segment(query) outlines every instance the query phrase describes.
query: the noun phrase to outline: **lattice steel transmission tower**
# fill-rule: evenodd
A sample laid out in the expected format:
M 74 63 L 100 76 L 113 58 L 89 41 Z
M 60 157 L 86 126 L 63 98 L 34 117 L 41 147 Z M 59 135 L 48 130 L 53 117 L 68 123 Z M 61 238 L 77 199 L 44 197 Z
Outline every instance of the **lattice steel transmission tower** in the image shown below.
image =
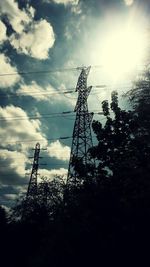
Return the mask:
M 26 197 L 24 205 L 22 220 L 23 219 L 27 217 L 31 214 L 33 210 L 35 210 L 36 203 L 37 199 L 38 192 L 37 179 L 38 174 L 39 160 L 40 149 L 40 145 L 41 144 L 37 143 L 34 150 L 35 150 L 33 160 L 32 171 L 31 171 L 29 183 L 26 195 Z
M 73 138 L 70 158 L 67 181 L 68 184 L 82 184 L 85 179 L 86 179 L 86 181 L 92 177 L 94 173 L 93 172 L 95 164 L 95 160 L 91 159 L 88 151 L 93 145 L 92 141 L 91 128 L 91 124 L 93 116 L 93 113 L 89 113 L 88 108 L 87 100 L 93 86 L 87 87 L 87 80 L 90 69 L 90 67 L 85 68 L 84 66 L 81 71 L 80 76 L 79 76 L 76 88 L 76 92 L 78 92 L 78 97 L 77 102 L 75 108 L 76 116 L 73 133 Z
M 27 192 L 26 198 L 35 197 L 37 194 L 37 178 L 38 174 L 39 160 L 40 149 L 40 145 L 41 144 L 37 143 L 34 150 L 35 150 L 33 160 L 32 170 L 31 172 L 30 179 Z

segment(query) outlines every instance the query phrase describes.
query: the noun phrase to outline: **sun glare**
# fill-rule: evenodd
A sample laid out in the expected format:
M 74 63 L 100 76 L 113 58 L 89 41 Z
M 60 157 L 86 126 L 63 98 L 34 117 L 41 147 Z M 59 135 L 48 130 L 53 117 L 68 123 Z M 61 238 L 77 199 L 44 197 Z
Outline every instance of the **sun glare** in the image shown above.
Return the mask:
M 110 32 L 107 35 L 103 44 L 101 60 L 105 71 L 115 79 L 119 79 L 120 78 L 127 73 L 131 73 L 130 74 L 134 71 L 141 65 L 144 58 L 145 53 L 146 45 L 145 39 L 143 34 L 138 28 L 129 26 L 127 27 L 118 27 L 114 28 L 112 32 Z

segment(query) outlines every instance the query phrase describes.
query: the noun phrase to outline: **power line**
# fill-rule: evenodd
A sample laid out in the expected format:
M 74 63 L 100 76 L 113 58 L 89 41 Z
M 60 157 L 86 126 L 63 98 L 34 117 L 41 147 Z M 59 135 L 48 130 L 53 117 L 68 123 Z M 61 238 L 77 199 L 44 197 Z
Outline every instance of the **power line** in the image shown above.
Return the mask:
M 75 116 L 75 115 L 74 111 L 64 111 L 62 112 L 57 112 L 44 114 L 29 116 L 17 116 L 11 117 L 13 116 L 9 117 L 8 116 L 2 117 L 0 117 L 0 121 L 15 120 L 27 120 L 32 119 L 32 120 L 44 118 L 50 118 L 63 117 L 63 118 L 67 117 L 71 117 Z M 94 114 L 103 115 L 103 112 L 98 110 L 94 110 L 89 113 L 93 112 Z M 100 112 L 97 112 L 98 111 Z
M 83 68 L 83 66 L 79 67 L 81 66 L 78 67 L 68 68 L 55 69 L 51 70 L 53 69 L 49 70 L 44 70 L 28 71 L 24 71 L 9 73 L 0 73 L 0 77 L 7 76 L 23 75 L 39 74 L 55 73 L 59 72 L 74 71 L 82 70 Z M 99 68 L 103 67 L 100 65 L 96 65 L 98 66 L 92 66 L 92 68 Z
M 42 74 L 55 73 L 60 72 L 75 71 L 79 71 L 83 69 L 84 68 L 86 67 L 83 66 L 77 66 L 79 67 L 65 68 L 51 69 L 47 70 L 43 70 L 27 71 L 21 71 L 10 73 L 0 73 L 0 77 L 20 75 L 27 75 L 38 74 Z M 102 68 L 103 68 L 103 65 L 92 65 L 89 67 L 97 69 Z M 144 69 L 145 65 L 138 65 L 138 67 L 143 67 Z M 138 70 L 137 71 L 138 73 Z
M 62 137 L 49 138 L 41 139 L 34 139 L 30 140 L 32 139 L 26 140 L 17 140 L 3 141 L 4 140 L 0 139 L 1 142 L 10 144 L 13 143 L 17 144 L 18 143 L 29 143 L 36 142 L 49 141 L 64 140 L 72 139 L 74 137 L 70 136 L 64 136 Z M 97 136 L 92 136 L 95 137 Z
M 41 71 L 43 70 L 33 71 L 24 71 L 9 73 L 0 73 L 0 77 L 6 76 L 10 76 L 23 75 L 39 74 L 43 74 L 54 73 L 58 72 L 73 71 L 78 70 L 78 68 L 67 68 L 65 69 L 59 69 L 51 70 L 47 70 Z
M 68 165 L 68 163 L 69 159 L 65 162 L 67 163 L 59 163 L 61 164 L 57 163 L 46 163 L 45 166 L 53 166 L 51 167 L 55 166 L 59 166 L 59 167 Z M 8 162 L 7 164 L 2 165 L 4 164 L 0 164 L 0 167 L 4 168 L 8 168 L 9 164 L 8 166 Z M 40 165 L 43 166 L 41 162 L 41 164 L 39 162 L 39 168 L 40 166 Z M 40 168 L 41 171 L 43 168 Z M 29 164 L 31 163 L 26 163 Z
M 8 160 L 17 159 L 17 161 L 19 161 L 28 160 L 29 162 L 28 162 L 30 165 L 30 162 L 33 158 L 34 157 L 30 157 L 22 158 L 18 156 L 12 156 L 14 157 L 9 157 L 2 159 L 4 158 L 0 158 L 0 162 L 5 162 L 5 160 Z M 42 160 L 46 158 L 50 158 L 50 156 L 43 156 L 39 158 L 42 159 Z M 63 151 L 60 149 L 55 149 L 55 151 Z M 15 152 L 17 152 L 16 149 Z M 9 162 L 12 163 L 14 162 Z M 22 153 L 23 155 L 23 152 Z
M 19 161 L 17 160 L 21 161 L 24 160 L 28 160 L 30 165 L 30 161 L 34 158 L 32 157 L 30 157 L 22 158 L 18 156 L 12 156 L 14 157 L 1 158 L 0 156 L 0 162 L 2 162 L 6 160 L 18 159 L 16 160 Z M 41 157 L 39 158 L 41 159 L 50 158 L 50 156 L 43 156 Z M 55 151 L 62 151 L 62 149 L 59 149 L 55 148 Z M 24 157 L 23 151 L 22 154 Z M 16 149 L 15 152 L 17 152 Z
M 27 93 L 31 93 L 31 91 L 17 92 L 17 91 L 13 93 L 6 92 L 8 93 L 6 94 L 0 94 L 1 97 L 12 97 L 14 98 L 20 96 L 22 97 L 27 96 L 33 96 Z M 57 95 L 66 94 L 70 94 L 74 92 L 74 90 L 67 91 L 57 92 L 53 93 L 55 92 L 48 92 L 43 90 L 43 92 L 32 91 L 32 94 L 35 95 Z
M 34 95 L 47 95 L 45 96 L 50 95 L 64 95 L 69 94 L 76 93 L 75 90 L 75 88 L 69 88 L 72 90 L 61 91 L 57 91 L 55 88 L 56 92 L 49 92 L 45 90 L 44 92 L 44 90 L 40 92 L 34 91 L 32 91 L 32 95 L 30 95 L 31 93 L 31 91 L 17 92 L 18 91 L 11 93 L 13 92 L 9 93 L 8 91 L 6 95 L 6 93 L 4 94 L 5 93 L 0 94 L 0 97 L 6 98 L 10 98 L 11 96 L 11 98 L 20 97 L 18 96 L 23 97 L 27 97 L 25 96 L 30 97 L 28 96 L 34 97 Z M 105 85 L 94 85 L 92 86 L 93 88 L 109 90 L 111 88 L 109 88 Z M 58 90 L 60 90 L 59 88 Z
M 33 115 L 29 116 L 21 116 L 7 117 L 8 116 L 4 117 L 0 117 L 0 121 L 6 121 L 7 119 L 10 120 L 26 120 L 33 119 L 46 118 L 53 117 L 51 118 L 63 115 L 65 115 L 65 116 L 70 113 L 73 113 L 73 111 L 68 111 L 66 112 L 60 112 L 52 113 L 37 115 L 37 116 L 35 115 L 31 116 Z
M 70 139 L 73 137 L 71 136 L 67 136 L 65 137 L 51 138 L 40 139 L 26 140 L 18 140 L 6 141 L 4 142 L 3 140 L 3 143 L 9 143 L 7 144 L 16 143 L 14 144 L 19 143 L 27 143 L 40 141 L 39 142 L 45 141 L 43 142 L 48 141 L 61 140 Z M 0 141 L 2 141 L 1 139 Z
M 45 96 L 48 100 L 48 96 L 53 96 L 53 95 L 57 96 L 61 95 L 67 98 L 72 99 L 76 99 L 76 97 L 69 97 L 68 95 L 75 93 L 76 93 L 75 91 L 71 90 L 70 91 L 56 92 L 55 93 L 49 92 L 37 92 L 32 91 L 32 95 L 31 96 L 31 91 L 17 92 L 11 93 L 7 92 L 7 94 L 0 94 L 1 99 L 2 98 L 7 98 L 7 99 L 11 98 L 26 97 L 31 97 L 36 99 L 35 95 L 36 96 Z M 119 85 L 114 87 L 112 86 L 100 86 L 102 87 L 94 86 L 91 87 L 95 88 L 100 88 L 104 90 L 110 90 L 108 91 L 115 90 L 119 90 L 115 88 L 117 87 L 120 91 L 120 89 L 129 90 L 131 89 L 131 86 L 120 85 L 119 87 Z M 90 96 L 92 96 L 96 94 L 98 94 L 99 90 L 93 90 L 94 93 L 91 93 Z

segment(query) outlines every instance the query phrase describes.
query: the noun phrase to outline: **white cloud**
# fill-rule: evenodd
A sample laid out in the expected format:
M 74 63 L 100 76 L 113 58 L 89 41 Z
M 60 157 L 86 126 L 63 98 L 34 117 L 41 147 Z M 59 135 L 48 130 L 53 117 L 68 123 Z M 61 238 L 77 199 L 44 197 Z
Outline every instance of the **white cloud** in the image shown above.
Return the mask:
M 16 194 L 4 194 L 4 197 L 9 200 L 16 200 Z
M 9 164 L 12 168 L 15 168 L 18 172 L 19 173 L 21 172 L 20 165 L 24 165 L 24 168 L 25 166 L 25 162 L 28 161 L 26 155 L 17 151 L 10 151 L 6 149 L 1 149 L 0 157 L 1 161 L 2 159 L 4 163 L 6 160 L 8 165 Z M 23 164 L 18 164 L 18 158 L 22 163 Z M 17 161 L 16 159 L 17 157 Z
M 79 14 L 83 13 L 82 12 L 81 8 L 80 7 L 79 0 L 42 0 L 45 2 L 50 3 L 61 4 L 65 6 L 66 8 L 66 6 L 70 6 L 71 8 L 72 13 Z
M 2 73 L 6 74 L 9 73 L 13 73 L 17 72 L 17 71 L 16 67 L 12 66 L 9 58 L 4 55 L 5 54 L 0 54 L 0 69 L 1 69 L 0 73 L 2 74 Z M 12 86 L 17 83 L 20 79 L 20 77 L 17 73 L 16 75 L 12 75 L 8 77 L 9 76 L 1 76 L 0 79 L 0 87 L 5 88 Z
M 1 21 L 0 22 L 0 44 L 1 44 L 7 39 L 6 32 L 6 28 L 5 24 Z
M 26 11 L 31 19 L 34 18 L 35 13 L 35 9 L 31 6 L 27 5 L 27 7 Z
M 39 86 L 35 81 L 32 81 L 31 84 L 25 85 L 27 84 L 22 83 L 17 91 L 17 93 L 18 95 L 29 96 L 37 100 L 38 101 L 49 101 L 52 105 L 58 103 L 60 103 L 68 106 L 68 104 L 72 108 L 75 104 L 76 99 L 74 95 L 73 97 L 72 95 L 68 90 L 68 93 L 66 88 L 62 83 L 58 90 L 57 90 L 50 85 L 43 87 Z M 65 93 L 62 92 L 67 92 L 67 94 Z
M 80 0 L 45 0 L 48 2 L 53 2 L 57 4 L 71 5 L 78 5 L 79 1 Z
M 15 0 L 6 0 L 4 1 L 0 1 L 0 15 L 5 15 L 8 19 L 9 22 L 15 32 L 15 33 L 10 36 L 9 40 L 12 46 L 16 49 L 18 53 L 22 53 L 37 59 L 44 59 L 48 58 L 49 49 L 53 47 L 55 41 L 55 37 L 54 33 L 53 28 L 50 23 L 48 23 L 44 18 L 39 21 L 34 21 L 35 9 L 31 6 L 27 5 L 23 10 L 19 9 L 18 4 Z M 0 31 L 3 26 L 0 38 L 0 43 L 4 40 L 5 30 L 4 25 L 0 24 Z
M 131 6 L 134 2 L 134 0 L 124 0 L 124 1 L 127 6 Z
M 1 106 L 0 109 L 0 134 L 1 146 L 5 147 L 12 146 L 10 147 L 16 146 L 15 141 L 23 147 L 33 146 L 37 141 L 41 140 L 41 143 L 45 146 L 47 143 L 45 137 L 40 130 L 40 126 L 41 124 L 39 120 L 30 120 L 28 116 L 24 110 L 19 107 L 16 107 L 12 105 L 11 106 L 7 106 L 3 108 Z M 33 143 L 28 143 L 29 139 L 33 141 Z
M 53 157 L 63 161 L 68 161 L 70 156 L 70 147 L 62 145 L 58 139 L 57 141 L 56 141 L 52 143 L 48 146 L 47 151 L 50 157 Z
M 28 8 L 28 10 L 20 10 L 18 6 L 18 3 L 14 0 L 6 0 L 4 1 L 0 1 L 0 14 L 6 15 L 12 27 L 17 33 L 21 33 L 24 29 L 26 25 L 27 25 L 31 22 L 33 14 L 34 14 L 33 9 L 34 8 Z
M 20 186 L 20 189 L 24 185 L 28 183 L 29 177 L 24 177 L 27 172 L 31 173 L 25 168 L 29 168 L 28 164 L 32 162 L 28 157 L 29 153 L 29 148 L 34 148 L 35 144 L 39 141 L 41 145 L 47 146 L 47 141 L 45 137 L 40 130 L 41 129 L 41 125 L 39 120 L 30 120 L 27 115 L 26 112 L 19 107 L 12 106 L 0 107 L 0 139 L 1 143 L 0 164 L 0 180 L 3 185 L 16 185 Z M 32 142 L 27 143 L 30 139 Z M 18 141 L 17 145 L 14 141 Z M 30 151 L 31 156 L 33 152 Z M 21 192 L 21 189 L 17 190 Z M 15 118 L 15 120 L 10 118 Z
M 81 6 L 76 4 L 77 5 L 73 5 L 71 8 L 72 13 L 74 13 L 78 15 L 82 13 Z
M 26 84 L 22 84 L 17 92 L 18 95 L 30 96 L 38 101 L 44 101 L 48 100 L 52 102 L 56 99 L 55 98 L 59 96 L 56 91 L 52 86 L 49 86 L 44 88 L 40 86 L 34 81 L 32 81 L 31 84 L 27 85 Z
M 18 53 L 23 53 L 37 59 L 44 59 L 48 58 L 48 55 L 49 49 L 53 47 L 55 41 L 55 37 L 54 33 L 53 28 L 50 23 L 48 23 L 45 19 L 35 22 L 33 22 L 31 26 L 30 24 L 29 30 L 25 32 L 26 31 L 23 32 L 19 35 L 13 34 L 10 39 L 11 45 L 16 49 Z
M 59 176 L 66 176 L 68 171 L 67 169 L 61 168 L 59 169 L 51 169 L 53 170 L 41 169 L 40 172 L 40 177 L 42 177 L 42 176 L 46 177 L 51 180 L 55 178 L 54 177 L 58 175 Z
M 25 176 L 25 167 L 27 162 L 29 162 L 29 161 L 26 155 L 23 153 L 16 151 L 10 151 L 7 149 L 1 149 L 0 158 L 0 179 L 3 183 L 5 185 L 10 184 L 12 185 L 17 183 L 21 183 L 24 181 L 21 179 L 20 181 L 20 178 L 22 178 Z

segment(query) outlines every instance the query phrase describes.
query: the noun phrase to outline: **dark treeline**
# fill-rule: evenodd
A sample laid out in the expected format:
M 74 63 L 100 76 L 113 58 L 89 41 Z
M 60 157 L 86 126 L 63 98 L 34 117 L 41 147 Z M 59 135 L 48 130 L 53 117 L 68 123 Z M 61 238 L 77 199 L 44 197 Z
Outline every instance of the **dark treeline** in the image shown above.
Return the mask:
M 61 266 L 100 266 L 108 263 L 112 265 L 116 262 L 121 266 L 131 264 L 134 266 L 141 261 L 141 266 L 145 265 L 144 261 L 148 261 L 150 237 L 150 72 L 146 71 L 134 84 L 133 88 L 125 95 L 129 100 L 132 107 L 131 111 L 122 110 L 119 106 L 118 101 L 118 96 L 116 92 L 112 93 L 111 104 L 106 101 L 102 102 L 103 113 L 106 119 L 104 124 L 98 121 L 93 121 L 92 127 L 97 139 L 97 144 L 89 151 L 90 157 L 95 159 L 97 168 L 94 171 L 95 175 L 86 181 L 86 174 L 82 175 L 83 170 L 79 165 L 80 159 L 78 162 L 78 170 L 82 180 L 81 184 L 72 184 L 70 188 L 66 185 L 62 177 L 57 177 L 51 182 L 45 179 L 38 185 L 38 194 L 36 198 L 32 199 L 27 203 L 26 200 L 20 200 L 13 209 L 11 215 L 6 217 L 4 209 L 0 207 L 1 261 L 3 260 L 5 266 L 17 267 L 18 266 L 36 267 Z

